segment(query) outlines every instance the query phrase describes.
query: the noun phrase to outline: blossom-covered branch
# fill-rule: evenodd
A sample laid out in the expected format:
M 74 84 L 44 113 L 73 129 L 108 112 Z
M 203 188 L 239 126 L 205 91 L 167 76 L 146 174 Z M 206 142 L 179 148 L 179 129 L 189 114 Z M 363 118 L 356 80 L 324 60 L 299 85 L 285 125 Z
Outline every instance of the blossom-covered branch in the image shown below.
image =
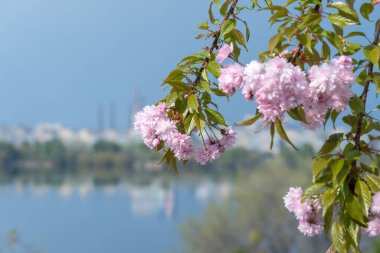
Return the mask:
M 234 0 L 231 5 L 228 11 L 224 17 L 223 20 L 219 26 L 218 30 L 214 32 L 214 39 L 211 45 L 208 50 L 208 52 L 210 55 L 212 54 L 214 50 L 218 48 L 218 44 L 221 34 L 222 25 L 228 20 L 233 13 L 236 6 L 238 2 L 238 0 Z M 201 79 L 202 73 L 207 67 L 210 61 L 210 57 L 206 57 L 203 62 L 200 69 L 199 68 L 199 72 L 193 84 L 194 86 L 198 85 Z

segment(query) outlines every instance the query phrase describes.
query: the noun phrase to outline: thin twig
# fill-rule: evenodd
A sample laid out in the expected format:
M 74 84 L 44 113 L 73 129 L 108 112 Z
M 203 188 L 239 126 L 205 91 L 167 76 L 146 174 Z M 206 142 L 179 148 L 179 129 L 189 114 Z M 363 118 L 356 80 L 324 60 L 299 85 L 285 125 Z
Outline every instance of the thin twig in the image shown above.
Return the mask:
M 211 55 L 216 48 L 218 47 L 218 43 L 221 33 L 221 29 L 224 22 L 226 22 L 233 13 L 236 6 L 238 2 L 238 0 L 234 0 L 231 5 L 222 22 L 219 26 L 219 29 L 215 32 L 214 37 L 214 39 L 208 51 L 209 54 Z M 197 76 L 194 82 L 193 83 L 194 86 L 197 86 L 199 83 L 201 79 L 202 73 L 207 66 L 210 60 L 210 58 L 205 58 Z
M 363 101 L 364 111 L 363 113 L 360 113 L 359 117 L 357 130 L 355 134 L 354 140 L 356 149 L 360 151 L 361 149 L 360 144 L 361 140 L 360 139 L 362 128 L 362 126 L 365 114 L 366 104 L 369 87 L 372 81 L 373 77 L 373 68 L 374 66 L 372 62 L 370 62 L 369 61 L 367 74 L 372 78 L 366 82 L 364 89 L 361 95 L 360 94 L 360 99 Z M 380 22 L 377 28 L 376 26 L 376 29 L 374 39 L 372 43 L 373 45 L 377 45 L 379 41 L 380 33 Z

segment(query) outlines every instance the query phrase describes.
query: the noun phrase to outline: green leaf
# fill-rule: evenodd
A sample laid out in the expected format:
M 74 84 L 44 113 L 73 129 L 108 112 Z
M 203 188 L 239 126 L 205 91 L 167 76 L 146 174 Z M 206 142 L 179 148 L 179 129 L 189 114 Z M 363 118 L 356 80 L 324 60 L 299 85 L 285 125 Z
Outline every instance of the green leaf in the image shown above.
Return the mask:
M 354 222 L 350 222 L 348 228 L 346 228 L 349 235 L 352 240 L 351 245 L 354 244 L 355 251 L 351 249 L 353 253 L 354 252 L 360 252 L 359 247 L 358 249 L 360 238 L 360 227 L 356 224 Z
M 370 20 L 369 18 L 369 14 L 371 14 L 374 9 L 374 6 L 370 3 L 365 3 L 363 4 L 362 4 L 360 8 L 360 12 L 363 17 L 368 20 Z
M 264 8 L 260 8 L 259 11 L 266 10 L 272 10 L 270 11 L 279 10 L 286 10 L 286 8 L 282 6 L 276 5 L 272 5 Z
M 352 9 L 348 4 L 341 2 L 335 2 L 329 5 L 329 7 L 335 8 L 337 9 L 342 13 L 346 14 L 351 19 L 357 22 L 359 22 L 359 18 L 355 10 Z
M 169 73 L 169 75 L 164 79 L 164 83 L 169 83 L 171 81 L 180 81 L 185 77 L 181 69 L 175 68 L 177 69 L 175 69 Z
M 302 107 L 297 107 L 292 109 L 287 112 L 289 116 L 295 120 L 300 121 L 306 123 L 307 123 L 306 120 L 304 111 Z
M 372 63 L 379 68 L 380 49 L 380 47 L 377 45 L 369 45 L 363 49 L 363 52 L 366 58 Z
M 314 159 L 313 164 L 312 170 L 313 172 L 313 182 L 314 184 L 315 180 L 318 176 L 327 166 L 331 158 L 331 156 L 323 156 L 325 157 L 321 157 Z
M 209 17 L 212 24 L 216 25 L 218 23 L 216 19 L 214 17 L 212 10 L 213 2 L 211 2 L 209 7 L 208 14 L 209 12 Z
M 198 109 L 198 99 L 196 95 L 194 94 L 193 94 L 188 97 L 187 105 L 188 103 L 188 108 L 190 108 L 197 112 L 199 112 Z
M 380 178 L 374 175 L 368 175 L 367 173 L 366 178 L 368 180 L 366 180 L 372 191 L 372 192 L 376 192 L 380 191 Z
M 274 148 L 273 147 L 274 141 L 275 128 L 275 124 L 273 123 L 271 123 L 270 132 L 271 140 L 270 145 L 270 149 Z
M 329 165 L 330 165 L 331 170 L 333 175 L 333 179 L 336 179 L 338 175 L 341 171 L 344 165 L 345 160 L 341 158 L 337 158 L 339 159 L 332 160 Z
M 277 34 L 270 39 L 269 44 L 268 51 L 273 51 L 277 46 L 280 42 L 283 36 L 283 33 L 279 33 Z
M 349 105 L 351 109 L 354 114 L 355 115 L 359 115 L 359 114 L 364 112 L 364 104 L 362 100 L 358 97 L 354 97 L 349 101 Z
M 167 81 L 168 84 L 174 88 L 179 91 L 187 91 L 191 88 L 190 87 L 181 81 L 173 80 L 169 80 L 171 81 Z
M 235 27 L 236 25 L 236 21 L 231 19 L 229 20 L 227 20 L 222 24 L 221 29 L 221 36 L 223 36 L 227 34 L 232 31 Z
M 324 208 L 323 212 L 324 222 L 324 229 L 326 234 L 326 236 L 328 232 L 332 221 L 333 215 L 334 206 L 332 205 L 331 204 L 328 208 Z
M 343 51 L 345 55 L 352 55 L 359 51 L 360 49 L 361 51 L 362 46 L 360 44 L 356 43 L 346 42 L 345 47 L 344 45 Z
M 358 180 L 355 187 L 355 191 L 359 198 L 361 205 L 364 207 L 365 215 L 368 216 L 368 211 L 370 206 L 372 202 L 372 199 L 370 191 L 367 185 L 364 181 L 360 180 Z
M 286 7 L 299 0 L 287 0 L 286 4 L 285 5 Z
M 348 251 L 345 248 L 345 238 L 343 230 L 337 219 L 336 219 L 333 224 L 330 232 L 330 236 L 332 243 L 334 247 L 339 253 L 346 252 Z
M 345 38 L 348 38 L 356 36 L 365 37 L 367 36 L 362 32 L 356 31 L 354 32 L 352 32 L 345 36 Z
M 210 82 L 202 81 L 200 83 L 200 88 L 208 92 L 211 92 L 210 86 L 209 83 Z
M 333 124 L 334 130 L 335 128 L 335 124 L 336 120 L 340 113 L 341 112 L 338 112 L 334 110 L 332 110 L 331 115 L 331 119 Z
M 226 16 L 225 15 L 227 12 L 228 5 L 231 3 L 231 0 L 226 0 L 220 8 L 220 13 L 222 16 Z
M 306 28 L 307 27 L 318 25 L 321 21 L 321 14 L 319 13 L 311 13 L 304 16 L 302 18 L 302 23 L 301 23 L 299 28 L 302 29 Z
M 185 122 L 185 126 L 188 126 L 187 129 L 186 133 L 189 134 L 190 134 L 192 130 L 196 127 L 196 118 L 198 117 L 195 112 L 193 115 L 188 115 L 190 116 L 186 117 Z
M 218 62 L 212 61 L 208 63 L 207 68 L 208 71 L 217 78 L 220 76 L 221 72 L 221 66 Z
M 199 114 L 195 113 L 194 114 L 193 119 L 196 126 L 199 130 L 201 134 L 203 132 L 206 122 L 203 114 L 200 112 Z
M 180 98 L 175 101 L 175 105 L 176 111 L 178 111 L 180 113 L 184 113 L 186 111 L 187 107 L 186 105 L 186 101 L 180 97 Z
M 221 90 L 217 88 L 212 88 L 211 90 L 215 95 L 220 96 L 227 96 L 228 98 L 228 95 L 224 92 Z
M 286 133 L 282 125 L 281 121 L 277 118 L 276 119 L 276 127 L 277 131 L 281 138 L 290 144 L 294 149 L 298 150 L 295 145 L 291 142 Z
M 171 158 L 171 166 L 177 175 L 178 175 L 178 173 L 177 160 L 175 156 L 173 155 Z
M 302 199 L 303 201 L 309 198 L 315 193 L 325 187 L 327 185 L 324 183 L 315 183 L 313 184 L 306 189 L 303 194 Z
M 367 227 L 367 219 L 364 214 L 363 209 L 358 199 L 351 195 L 350 197 L 346 199 L 346 202 L 347 210 L 350 216 L 354 222 L 363 227 Z
M 202 76 L 205 81 L 208 82 L 210 81 L 208 75 L 207 71 L 205 70 L 207 69 L 203 69 L 202 72 Z
M 220 124 L 224 126 L 228 126 L 227 125 L 225 121 L 223 116 L 218 112 L 212 109 L 208 108 L 205 109 L 206 114 L 209 119 L 210 120 L 218 124 Z
M 330 134 L 329 138 L 324 144 L 318 153 L 318 155 L 321 155 L 326 154 L 332 151 L 339 146 L 343 138 L 343 134 L 341 133 L 336 133 L 331 135 Z
M 329 21 L 334 24 L 341 27 L 346 26 L 358 24 L 358 22 L 351 18 L 344 16 L 343 16 L 340 14 L 330 14 L 328 17 Z
M 229 35 L 233 38 L 233 40 L 237 42 L 241 45 L 245 47 L 246 47 L 246 41 L 243 34 L 238 30 L 237 29 L 233 29 L 230 33 Z
M 204 21 L 206 22 L 203 22 L 199 24 L 198 23 L 198 28 L 204 30 L 208 30 L 209 26 L 208 21 Z
M 220 7 L 220 0 L 213 0 L 214 4 L 215 4 Z
M 166 151 L 164 155 L 161 159 L 157 164 L 158 165 L 159 165 L 165 160 L 166 161 L 171 154 L 171 150 L 169 149 L 170 150 Z
M 245 26 L 246 31 L 245 32 L 246 38 L 246 42 L 248 42 L 250 37 L 250 29 L 246 21 L 243 21 L 243 22 Z
M 235 125 L 240 126 L 248 126 L 254 124 L 260 117 L 261 119 L 262 114 L 260 113 L 256 115 L 255 116 L 241 122 Z
M 330 46 L 324 41 L 322 41 L 323 45 L 322 43 L 322 53 L 323 59 L 324 57 L 327 61 L 328 60 L 330 59 L 331 49 L 330 51 Z
M 336 198 L 336 190 L 334 190 L 330 188 L 331 189 L 327 189 L 322 195 L 322 199 L 321 197 L 323 207 L 326 208 L 330 207 L 334 202 Z

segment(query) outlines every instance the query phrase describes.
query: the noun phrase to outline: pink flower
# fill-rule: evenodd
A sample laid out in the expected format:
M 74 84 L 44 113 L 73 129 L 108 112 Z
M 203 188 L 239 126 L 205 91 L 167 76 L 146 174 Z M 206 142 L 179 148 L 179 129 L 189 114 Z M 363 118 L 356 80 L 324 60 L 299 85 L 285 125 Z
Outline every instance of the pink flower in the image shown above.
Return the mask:
M 285 206 L 290 212 L 295 212 L 295 210 L 299 208 L 300 205 L 303 192 L 301 188 L 299 187 L 290 187 L 288 192 L 283 198 Z
M 311 199 L 307 199 L 302 202 L 302 196 L 303 192 L 300 187 L 291 187 L 288 192 L 284 197 L 284 202 L 285 206 L 290 212 L 294 213 L 299 223 L 298 229 L 305 235 L 311 237 L 320 234 L 324 228 L 322 220 L 318 213 L 321 208 L 319 203 L 314 203 Z
M 300 232 L 309 237 L 313 237 L 322 233 L 324 229 L 324 226 L 322 220 L 319 216 L 316 215 L 315 217 L 312 217 L 308 220 L 301 220 L 299 223 L 299 224 L 298 228 Z
M 229 95 L 230 96 L 234 95 L 236 90 L 242 86 L 244 77 L 243 72 L 244 71 L 243 67 L 236 63 L 234 64 L 228 65 L 223 68 L 222 67 L 221 74 L 218 79 L 219 83 L 219 88 Z
M 223 136 L 220 141 L 220 144 L 224 147 L 228 148 L 235 144 L 236 140 L 236 132 L 230 127 L 231 128 L 224 129 L 222 130 L 222 134 Z
M 374 0 L 372 3 L 373 6 L 375 6 L 375 5 L 380 3 L 380 0 Z
M 307 124 L 302 123 L 304 127 L 308 129 L 313 130 L 321 126 L 325 122 L 326 116 L 328 109 L 324 104 L 320 104 L 310 105 L 308 107 L 304 107 L 304 108 L 305 117 Z
M 246 100 L 252 100 L 255 96 L 257 104 L 257 108 L 263 115 L 264 121 L 273 122 L 277 119 L 283 120 L 285 112 L 300 105 L 306 95 L 308 87 L 308 84 L 305 73 L 298 67 L 296 67 L 289 63 L 285 59 L 278 57 L 271 59 L 266 63 L 260 63 L 256 61 L 253 61 L 247 65 L 244 70 L 244 86 L 242 92 Z
M 220 156 L 220 152 L 218 147 L 217 144 L 211 144 L 213 145 L 207 144 L 206 145 L 206 146 L 195 152 L 195 157 L 196 161 L 202 165 L 205 165 L 207 162 L 212 161 L 216 159 Z
M 372 237 L 379 236 L 380 234 L 380 219 L 376 217 L 372 219 L 367 223 L 368 227 L 363 230 L 368 234 L 368 236 Z
M 219 83 L 219 88 L 221 89 L 230 96 L 231 96 L 235 93 L 236 89 L 241 88 L 243 81 L 243 74 L 244 68 L 240 65 L 235 63 L 235 64 L 225 66 L 225 67 L 221 69 L 221 74 L 218 79 Z
M 380 192 L 377 192 L 373 197 L 372 206 L 371 204 L 370 210 L 373 215 L 380 216 Z
M 229 44 L 231 45 L 225 44 L 220 48 L 218 53 L 216 57 L 216 59 L 219 63 L 223 63 L 229 56 L 233 51 L 233 43 Z
M 329 64 L 325 63 L 320 66 L 312 66 L 309 71 L 309 79 L 310 81 L 307 98 L 304 99 L 303 104 L 305 109 L 306 119 L 308 124 L 303 125 L 307 128 L 314 129 L 323 125 L 327 113 L 329 109 L 333 109 L 338 112 L 344 111 L 348 102 L 353 95 L 351 88 L 351 86 L 355 81 L 351 57 L 341 56 L 336 59 L 333 59 Z

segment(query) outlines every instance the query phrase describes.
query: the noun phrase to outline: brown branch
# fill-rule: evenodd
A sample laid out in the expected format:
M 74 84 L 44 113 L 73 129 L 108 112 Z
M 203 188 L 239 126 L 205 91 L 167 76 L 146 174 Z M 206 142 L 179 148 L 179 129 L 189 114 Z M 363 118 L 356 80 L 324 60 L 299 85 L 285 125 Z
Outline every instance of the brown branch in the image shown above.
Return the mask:
M 219 26 L 218 30 L 216 31 L 214 35 L 214 39 L 208 51 L 209 54 L 211 55 L 216 48 L 217 50 L 218 44 L 218 42 L 220 38 L 221 30 L 223 23 L 226 22 L 233 13 L 236 6 L 239 0 L 234 0 L 231 5 L 223 20 Z M 199 83 L 200 82 L 202 73 L 207 66 L 210 61 L 210 58 L 205 58 L 194 82 L 193 81 L 193 86 L 197 86 Z
M 303 45 L 299 42 L 296 47 L 292 56 L 292 58 L 288 61 L 294 65 L 296 65 L 296 61 L 299 56 L 300 58 L 300 56 L 302 53 L 302 51 L 301 51 L 303 47 Z
M 361 149 L 360 144 L 361 140 L 360 140 L 362 128 L 362 126 L 365 114 L 367 97 L 369 89 L 369 87 L 372 81 L 373 77 L 373 68 L 374 66 L 372 62 L 369 62 L 368 67 L 367 73 L 371 78 L 371 80 L 366 81 L 366 83 L 363 91 L 361 95 L 360 94 L 360 98 L 363 102 L 364 108 L 364 112 L 360 113 L 359 117 L 357 130 L 355 134 L 354 140 L 356 149 L 360 151 Z M 380 33 L 380 22 L 377 28 L 376 26 L 376 29 L 374 39 L 372 43 L 373 45 L 377 45 L 379 41 Z
M 302 53 L 303 45 L 301 42 L 299 42 L 294 50 L 294 52 L 291 58 L 290 60 L 289 58 L 289 62 L 293 64 L 294 65 L 296 65 L 296 61 L 298 57 L 300 57 Z M 318 4 L 314 6 L 313 12 L 318 13 L 320 10 L 320 5 Z

